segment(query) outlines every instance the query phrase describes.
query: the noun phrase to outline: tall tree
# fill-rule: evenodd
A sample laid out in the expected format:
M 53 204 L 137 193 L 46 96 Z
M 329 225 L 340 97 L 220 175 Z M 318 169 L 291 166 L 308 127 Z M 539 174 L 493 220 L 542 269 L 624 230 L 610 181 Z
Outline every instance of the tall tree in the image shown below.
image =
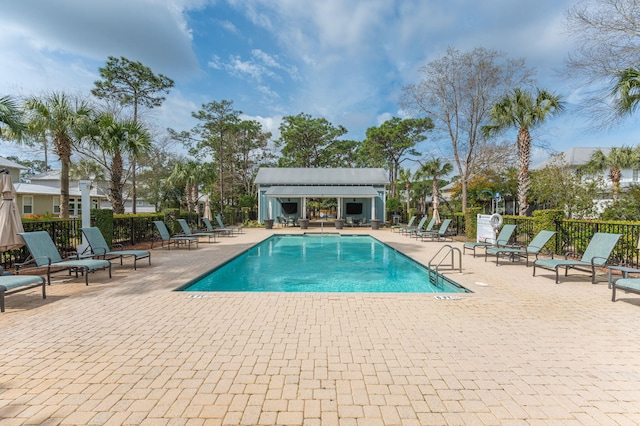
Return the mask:
M 55 151 L 61 162 L 60 188 L 61 192 L 60 209 L 62 218 L 69 218 L 69 169 L 74 146 L 78 143 L 81 136 L 80 132 L 84 125 L 90 118 L 91 109 L 85 100 L 75 97 L 71 97 L 61 92 L 52 92 L 40 98 L 32 97 L 25 102 L 25 108 L 28 114 L 28 119 L 35 128 L 43 129 L 48 137 L 53 140 Z
M 439 184 L 440 178 L 449 174 L 453 171 L 453 166 L 449 163 L 443 163 L 441 159 L 437 158 L 433 158 L 433 159 L 421 165 L 418 171 L 419 176 L 431 179 L 432 185 L 432 207 L 435 212 L 439 207 Z
M 593 153 L 588 163 L 584 165 L 581 169 L 589 173 L 599 173 L 608 170 L 608 176 L 612 186 L 612 198 L 615 203 L 618 199 L 618 197 L 622 175 L 622 169 L 629 168 L 638 168 L 640 165 L 640 153 L 637 148 L 625 147 L 615 147 L 610 149 L 609 153 L 605 154 L 602 150 L 598 150 Z
M 610 82 L 620 70 L 637 67 L 640 62 L 640 3 L 636 0 L 581 0 L 567 10 L 565 24 L 567 32 L 576 44 L 566 59 L 566 75 L 581 86 L 581 102 L 584 112 L 590 116 L 595 126 L 607 127 L 616 122 L 620 116 L 610 102 Z
M 478 48 L 468 52 L 462 52 L 450 47 L 445 55 L 432 61 L 426 66 L 418 68 L 423 77 L 420 82 L 404 87 L 401 103 L 404 108 L 432 118 L 435 122 L 437 131 L 450 141 L 452 153 L 461 180 L 462 198 L 462 209 L 466 212 L 467 202 L 467 182 L 473 174 L 478 151 L 482 149 L 484 139 L 480 133 L 481 127 L 487 123 L 489 112 L 494 103 L 511 88 L 519 86 L 529 81 L 531 72 L 525 66 L 524 59 L 515 60 L 505 59 L 505 54 L 497 51 Z
M 6 125 L 7 129 L 12 133 L 11 137 L 20 137 L 21 133 L 24 131 L 25 127 L 20 109 L 16 101 L 8 96 L 0 97 L 0 124 Z M 2 126 L 0 126 L 0 139 L 6 136 Z
M 370 158 L 384 163 L 388 170 L 391 183 L 391 197 L 397 197 L 396 185 L 401 164 L 412 156 L 420 155 L 415 149 L 418 143 L 426 140 L 425 132 L 433 128 L 433 124 L 430 118 L 417 118 L 403 119 L 394 116 L 377 127 L 372 127 L 366 130 L 366 137 L 361 146 L 363 153 Z
M 84 132 L 86 143 L 81 151 L 88 157 L 96 161 L 109 172 L 109 197 L 114 213 L 121 214 L 125 212 L 123 192 L 128 176 L 125 169 L 125 157 L 134 158 L 148 152 L 151 145 L 151 138 L 145 127 L 140 123 L 125 119 L 118 119 L 113 113 L 105 112 L 95 117 L 91 124 Z
M 535 96 L 530 92 L 522 89 L 516 88 L 499 100 L 490 111 L 491 124 L 482 128 L 483 132 L 487 135 L 513 128 L 517 128 L 518 174 L 518 193 L 519 215 L 525 215 L 529 206 L 527 199 L 530 185 L 529 167 L 530 163 L 530 155 L 532 138 L 530 130 L 542 124 L 550 116 L 565 109 L 561 97 L 541 89 L 537 89 Z
M 152 70 L 138 61 L 132 61 L 124 57 L 117 58 L 110 55 L 105 66 L 98 69 L 102 80 L 94 82 L 95 87 L 90 93 L 101 99 L 114 100 L 125 106 L 131 106 L 133 110 L 133 122 L 137 124 L 139 120 L 139 108 L 144 107 L 150 109 L 161 106 L 166 97 L 160 95 L 160 93 L 168 94 L 170 89 L 175 85 L 173 80 L 161 74 L 154 74 Z M 137 197 L 136 184 L 136 160 L 135 156 L 131 159 L 132 167 L 132 212 L 136 214 L 136 201 Z
M 581 172 L 576 172 L 569 167 L 563 154 L 558 154 L 551 157 L 549 164 L 543 168 L 532 172 L 532 181 L 530 195 L 531 201 L 535 203 L 541 208 L 563 210 L 569 219 L 576 219 L 593 216 L 596 212 L 594 198 L 602 192 L 602 179 L 584 179 Z
M 412 177 L 413 179 L 411 168 L 401 168 L 399 171 L 399 182 L 400 184 L 404 183 L 406 199 L 405 198 L 406 204 L 406 210 L 407 214 L 409 214 L 411 203 L 411 197 Z
M 259 165 L 273 158 L 273 155 L 268 147 L 268 142 L 271 137 L 271 133 L 263 131 L 261 124 L 254 120 L 243 120 L 235 127 L 232 138 L 233 144 L 232 144 L 234 164 L 236 165 L 234 175 L 238 177 L 240 190 L 239 197 L 253 194 L 253 181 Z
M 224 212 L 224 206 L 228 200 L 225 183 L 225 171 L 229 164 L 229 157 L 230 153 L 227 148 L 240 120 L 239 116 L 243 112 L 233 109 L 233 102 L 228 100 L 223 100 L 219 102 L 214 101 L 207 104 L 203 104 L 199 111 L 192 113 L 192 116 L 201 122 L 190 132 L 199 136 L 195 148 L 191 152 L 198 157 L 208 155 L 212 156 L 218 168 L 218 183 L 220 199 L 220 212 Z
M 171 185 L 177 186 L 182 185 L 185 187 L 185 200 L 187 211 L 191 212 L 195 212 L 199 195 L 200 187 L 205 177 L 206 171 L 204 165 L 191 160 L 183 161 L 176 164 L 167 179 L 167 182 Z
M 614 99 L 614 104 L 618 115 L 622 116 L 632 114 L 640 104 L 640 71 L 636 68 L 627 68 L 627 69 L 617 72 L 615 85 L 611 91 L 611 95 Z
M 338 138 L 347 133 L 347 129 L 342 126 L 336 127 L 324 118 L 314 118 L 308 114 L 301 113 L 296 116 L 284 116 L 280 126 L 281 138 L 276 142 L 276 146 L 282 147 L 281 152 L 282 156 L 279 160 L 280 167 L 335 167 L 337 161 L 333 154 L 339 142 Z

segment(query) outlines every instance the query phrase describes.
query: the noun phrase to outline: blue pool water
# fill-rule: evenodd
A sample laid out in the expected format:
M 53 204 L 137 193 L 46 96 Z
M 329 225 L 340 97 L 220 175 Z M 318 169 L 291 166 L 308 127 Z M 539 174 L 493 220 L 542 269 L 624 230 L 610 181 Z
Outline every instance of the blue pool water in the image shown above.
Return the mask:
M 430 283 L 429 274 L 427 269 L 396 250 L 369 236 L 355 235 L 280 235 L 271 237 L 202 277 L 182 287 L 182 291 L 238 291 L 261 292 L 427 292 L 431 293 L 454 292 L 469 292 L 441 275 L 433 274 L 435 285 Z

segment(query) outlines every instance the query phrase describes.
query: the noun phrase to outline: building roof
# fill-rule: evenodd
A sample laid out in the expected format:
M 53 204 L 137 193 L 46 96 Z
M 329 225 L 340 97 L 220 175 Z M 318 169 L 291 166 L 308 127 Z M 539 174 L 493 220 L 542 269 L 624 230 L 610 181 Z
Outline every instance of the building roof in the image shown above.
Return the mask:
M 14 183 L 15 188 L 17 194 L 36 195 L 50 195 L 54 196 L 56 195 L 60 196 L 60 188 L 43 185 L 23 183 Z M 81 196 L 81 191 L 76 187 L 69 187 L 69 195 L 73 197 L 77 197 Z M 97 193 L 95 188 L 92 188 L 90 192 L 90 196 L 96 198 L 106 198 L 105 196 Z
M 603 154 L 608 155 L 611 149 L 610 147 L 574 147 L 561 153 L 563 156 L 565 161 L 569 167 L 578 167 L 587 164 L 590 160 L 593 153 L 599 150 L 603 152 Z M 531 170 L 540 170 L 552 163 L 552 158 L 548 159 L 529 168 Z
M 0 156 L 0 168 L 7 168 L 21 169 L 23 170 L 28 168 L 20 164 L 10 160 L 4 157 Z
M 255 183 L 261 185 L 352 185 L 385 185 L 389 184 L 387 173 L 384 169 L 380 168 L 260 168 L 255 179 Z

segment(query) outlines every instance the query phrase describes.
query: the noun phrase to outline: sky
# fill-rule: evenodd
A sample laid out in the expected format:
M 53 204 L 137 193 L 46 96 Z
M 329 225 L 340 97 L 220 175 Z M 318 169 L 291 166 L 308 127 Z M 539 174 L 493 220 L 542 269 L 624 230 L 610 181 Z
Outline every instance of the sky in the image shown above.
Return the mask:
M 395 116 L 406 117 L 399 104 L 402 87 L 420 80 L 419 68 L 444 55 L 449 46 L 466 52 L 479 46 L 504 52 L 509 59 L 525 58 L 527 66 L 536 69 L 537 85 L 564 97 L 568 110 L 533 133 L 537 143 L 548 149 L 534 148 L 531 164 L 547 159 L 549 150 L 562 151 L 577 146 L 607 147 L 636 144 L 637 132 L 631 119 L 608 131 L 595 131 L 575 107 L 581 92 L 562 75 L 564 61 L 573 44 L 564 28 L 564 13 L 574 0 L 291 0 L 0 0 L 0 94 L 18 97 L 42 94 L 50 90 L 89 94 L 109 56 L 126 57 L 176 81 L 162 106 L 153 110 L 151 118 L 159 129 L 190 130 L 197 122 L 190 115 L 211 101 L 232 100 L 234 108 L 243 112 L 243 118 L 257 120 L 276 137 L 282 117 L 302 113 L 324 118 L 349 130 L 346 139 L 363 140 L 367 129 Z M 2 141 L 0 155 L 32 156 L 38 154 Z M 445 152 L 442 147 L 427 143 L 422 145 L 425 157 Z

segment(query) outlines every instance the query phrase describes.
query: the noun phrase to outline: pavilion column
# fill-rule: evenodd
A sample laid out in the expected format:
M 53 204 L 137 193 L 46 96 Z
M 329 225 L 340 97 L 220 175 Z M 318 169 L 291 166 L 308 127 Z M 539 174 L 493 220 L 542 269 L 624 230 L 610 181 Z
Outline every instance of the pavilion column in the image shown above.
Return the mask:
M 375 200 L 376 200 L 375 198 L 371 198 L 371 219 L 376 219 L 376 215 Z
M 268 206 L 267 215 L 267 219 L 272 219 L 272 214 L 273 206 L 272 199 L 273 198 L 269 197 Z
M 341 211 L 342 199 L 343 198 L 339 197 L 337 199 L 337 213 L 336 217 L 337 219 L 341 219 L 342 217 Z
M 302 197 L 302 219 L 307 219 L 306 214 L 306 197 Z

